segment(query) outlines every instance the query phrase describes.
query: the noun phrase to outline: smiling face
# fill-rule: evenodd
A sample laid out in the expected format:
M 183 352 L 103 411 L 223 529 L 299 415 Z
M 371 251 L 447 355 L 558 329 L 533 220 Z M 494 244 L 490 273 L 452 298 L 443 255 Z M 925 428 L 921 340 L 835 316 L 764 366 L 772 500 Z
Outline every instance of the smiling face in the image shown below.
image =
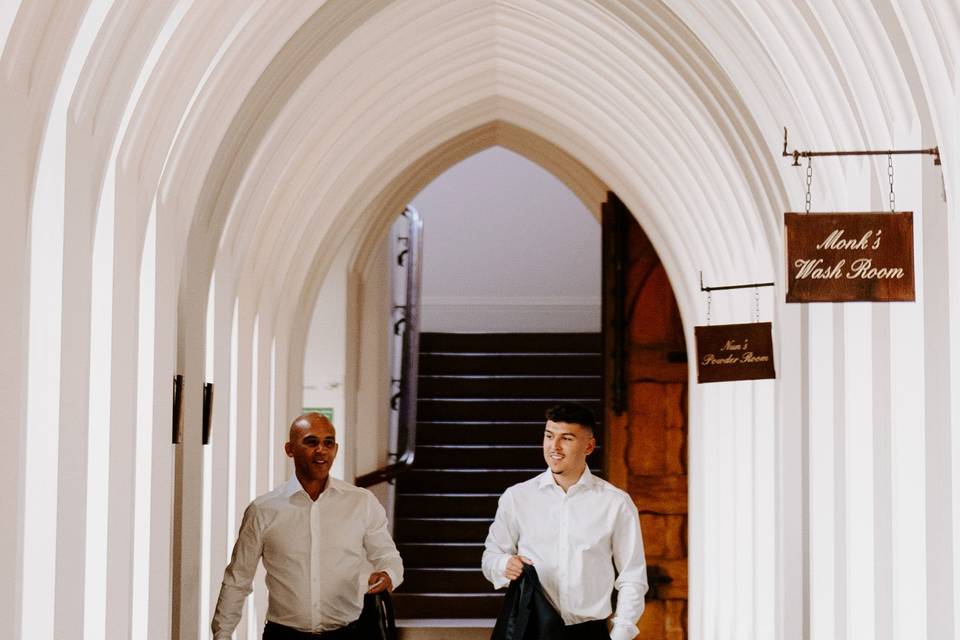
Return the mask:
M 293 459 L 296 473 L 302 484 L 315 484 L 322 488 L 325 484 L 338 451 L 338 446 L 334 427 L 327 418 L 319 414 L 311 413 L 300 417 L 291 425 L 289 440 L 285 445 L 286 454 Z
M 564 480 L 577 481 L 586 466 L 586 458 L 594 451 L 596 444 L 592 431 L 580 424 L 548 421 L 545 428 L 543 444 L 543 450 L 545 461 L 558 481 Z

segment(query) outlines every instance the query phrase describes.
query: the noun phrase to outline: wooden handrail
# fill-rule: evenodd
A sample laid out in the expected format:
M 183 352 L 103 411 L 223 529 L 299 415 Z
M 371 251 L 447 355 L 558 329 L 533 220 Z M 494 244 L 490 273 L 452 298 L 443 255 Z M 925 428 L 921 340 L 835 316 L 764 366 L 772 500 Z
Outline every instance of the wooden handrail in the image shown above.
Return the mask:
M 398 261 L 406 260 L 406 283 L 405 302 L 403 306 L 403 321 L 395 324 L 396 328 L 403 327 L 398 418 L 399 437 L 398 442 L 403 448 L 396 461 L 372 472 L 356 477 L 355 484 L 360 487 L 367 487 L 393 479 L 413 465 L 415 455 L 417 424 L 417 395 L 420 325 L 420 301 L 422 266 L 422 219 L 415 208 L 408 205 L 403 214 L 408 220 L 407 248 L 398 256 Z

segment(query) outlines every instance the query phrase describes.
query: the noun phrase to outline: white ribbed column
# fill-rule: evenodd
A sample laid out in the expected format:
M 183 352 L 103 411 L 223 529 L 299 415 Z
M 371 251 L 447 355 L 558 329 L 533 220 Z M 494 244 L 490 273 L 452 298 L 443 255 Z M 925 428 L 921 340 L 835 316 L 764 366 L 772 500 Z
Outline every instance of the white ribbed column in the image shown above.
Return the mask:
M 960 262 L 957 258 L 957 250 L 960 246 L 960 171 L 960 123 L 949 116 L 960 111 L 960 96 L 955 91 L 953 103 L 942 106 L 947 113 L 946 122 L 951 124 L 944 128 L 943 135 L 951 161 L 942 168 L 942 196 L 950 202 L 927 207 L 928 202 L 936 205 L 936 170 L 928 166 L 923 172 L 923 185 L 925 209 L 931 216 L 943 211 L 948 246 L 954 249 L 948 256 L 948 280 L 946 287 L 948 312 L 954 327 L 960 319 Z M 960 410 L 953 409 L 950 416 L 951 448 L 954 471 L 952 475 L 952 499 L 953 531 L 960 531 L 960 447 Z M 955 330 L 950 333 L 949 348 L 950 376 L 949 397 L 960 398 L 960 338 Z M 954 637 L 960 637 L 960 548 L 953 555 L 953 583 Z M 960 66 L 954 66 L 954 86 L 960 86 Z
M 875 495 L 874 472 L 875 441 L 874 388 L 875 380 L 879 374 L 875 372 L 872 334 L 874 303 L 857 302 L 837 305 L 839 340 L 836 345 L 836 352 L 841 358 L 842 392 L 838 418 L 843 440 L 843 472 L 837 476 L 837 491 L 843 493 L 843 539 L 845 550 L 842 568 L 844 574 L 846 639 L 876 636 L 875 551 L 874 506 Z M 836 204 L 840 210 L 867 211 L 871 209 L 873 188 L 871 165 L 866 161 L 856 159 L 845 162 L 841 196 L 846 196 Z
M 5 216 L 6 232 L 0 235 L 0 269 L 5 275 L 3 311 L 0 315 L 0 349 L 5 354 L 0 360 L 0 404 L 5 407 L 4 427 L 0 431 L 0 487 L 0 508 L 15 525 L 0 529 L 0 574 L 8 577 L 0 583 L 0 618 L 7 620 L 13 637 L 20 638 L 22 604 L 24 496 L 25 483 L 26 409 L 28 355 L 29 259 L 27 189 L 22 188 L 26 171 L 16 170 L 13 155 L 22 156 L 18 154 L 0 154 L 0 189 L 7 193 L 11 211 Z M 5 86 L 0 98 L 0 122 L 10 115 L 6 98 L 8 94 Z M 6 136 L 10 127 L 4 127 L 0 135 Z M 15 140 L 6 137 L 14 147 Z
M 172 584 L 174 597 L 172 622 L 174 639 L 185 640 L 197 638 L 200 613 L 200 593 L 206 590 L 201 586 L 203 493 L 204 479 L 202 436 L 202 398 L 204 379 L 206 320 L 206 309 L 211 269 L 200 238 L 191 238 L 183 265 L 178 298 L 177 339 L 177 372 L 183 376 L 183 419 L 182 442 L 176 446 L 176 472 L 173 543 L 175 573 Z M 157 209 L 161 217 L 174 217 L 171 209 L 161 203 Z
M 778 377 L 775 392 L 774 462 L 776 470 L 774 489 L 774 567 L 774 582 L 769 595 L 773 602 L 774 629 L 779 640 L 794 640 L 807 636 L 808 586 L 806 560 L 808 543 L 805 518 L 807 434 L 808 411 L 804 403 L 808 357 L 803 347 L 807 329 L 807 320 L 803 309 L 781 303 L 783 293 L 778 290 L 775 320 L 776 344 L 779 360 L 776 364 Z
M 154 364 L 154 353 L 156 338 L 156 311 L 157 261 L 156 212 L 155 207 L 148 218 L 139 273 L 138 346 L 136 442 L 134 455 L 135 481 L 135 494 L 131 602 L 131 638 L 148 637 L 150 602 L 150 578 L 152 505 L 151 500 L 155 440 L 154 435 L 154 413 L 156 385 Z
M 112 296 L 113 328 L 111 334 L 111 377 L 109 437 L 109 477 L 107 545 L 106 638 L 122 640 L 131 636 L 131 625 L 134 521 L 135 457 L 132 453 L 136 449 L 137 344 L 139 298 L 138 291 L 141 257 L 141 240 L 137 210 L 116 210 L 113 238 L 113 279 Z M 108 187 L 113 187 L 112 181 L 108 181 Z
M 250 438 L 252 444 L 251 457 L 251 476 L 250 480 L 251 500 L 268 490 L 266 476 L 268 468 L 269 444 L 268 432 L 269 390 L 269 327 L 262 313 L 258 312 L 254 320 L 252 331 L 251 350 L 252 360 L 250 370 L 251 383 L 250 404 L 251 425 Z M 267 594 L 264 578 L 265 574 L 262 565 L 258 570 L 258 575 L 254 585 L 253 601 L 252 638 L 257 638 L 262 632 L 262 624 L 265 619 L 267 604 Z M 270 304 L 264 304 L 263 308 L 270 308 Z
M 752 608 L 747 614 L 752 621 L 753 638 L 760 640 L 764 638 L 775 638 L 776 532 L 776 482 L 776 381 L 764 381 L 753 384 L 752 441 L 752 452 L 753 483 L 751 487 L 753 506 L 751 527 L 753 532 L 753 542 Z
M 179 287 L 175 220 L 155 212 L 156 244 L 154 319 L 155 335 L 153 359 L 153 410 L 152 433 L 153 445 L 150 484 L 150 567 L 148 593 L 148 626 L 150 633 L 162 638 L 171 637 L 173 571 L 171 567 L 174 487 L 174 446 L 172 442 L 172 383 L 176 365 L 177 343 L 177 293 Z
M 839 613 L 836 599 L 838 592 L 836 580 L 837 552 L 835 541 L 838 524 L 838 504 L 844 504 L 835 491 L 837 459 L 835 432 L 835 399 L 834 332 L 833 328 L 834 308 L 830 304 L 807 305 L 805 310 L 808 319 L 807 344 L 808 375 L 804 383 L 808 400 L 806 410 L 809 416 L 809 456 L 808 477 L 809 507 L 808 514 L 809 547 L 810 637 L 817 640 L 837 637 L 837 617 Z
M 26 391 L 26 439 L 17 444 L 21 403 L 13 401 L 10 452 L 19 456 L 15 464 L 3 466 L 23 476 L 9 486 L 18 493 L 21 486 L 25 492 L 25 502 L 10 510 L 18 531 L 23 525 L 23 537 L 9 545 L 22 559 L 22 583 L 19 568 L 10 571 L 8 580 L 18 593 L 6 601 L 23 606 L 10 618 L 15 630 L 23 613 L 23 637 L 52 638 L 56 633 L 53 611 L 57 596 L 69 593 L 75 619 L 72 633 L 83 620 L 83 601 L 74 594 L 83 592 L 84 566 L 84 541 L 82 532 L 78 541 L 65 539 L 59 529 L 58 494 L 63 481 L 76 481 L 80 490 L 65 497 L 79 499 L 79 504 L 69 506 L 74 534 L 85 523 L 85 476 L 86 452 L 86 365 L 76 387 L 64 379 L 63 362 L 89 345 L 89 315 L 80 322 L 79 331 L 66 336 L 75 339 L 64 352 L 61 331 L 68 311 L 76 310 L 63 304 L 64 269 L 72 266 L 64 263 L 65 202 L 69 200 L 64 169 L 67 161 L 66 146 L 70 98 L 104 13 L 102 4 L 87 13 L 84 2 L 57 13 L 48 3 L 36 3 L 22 11 L 7 52 L 16 66 L 5 69 L 5 87 L 0 99 L 4 120 L 20 131 L 0 133 L 11 146 L 3 145 L 11 160 L 24 164 L 25 174 L 8 166 L 1 171 L 22 182 L 10 185 L 14 206 L 11 229 L 3 234 L 19 246 L 10 247 L 11 257 L 30 256 L 30 302 L 29 343 L 27 332 L 21 336 L 23 345 L 29 344 L 29 363 L 22 371 L 5 377 L 4 387 L 20 380 Z M 33 241 L 26 235 L 19 235 L 16 205 L 19 188 L 33 189 L 30 228 Z M 71 385 L 69 410 L 83 411 L 75 432 L 60 429 L 66 414 L 62 413 L 60 390 Z M 57 561 L 64 558 L 58 539 L 74 553 L 59 585 Z M 50 40 L 43 42 L 32 41 L 27 34 L 41 26 Z M 11 296 L 11 319 L 16 323 L 19 304 L 16 287 Z M 71 302 L 90 293 L 88 286 L 71 293 Z M 77 221 L 91 239 L 88 216 Z M 15 282 L 22 271 L 14 264 L 9 276 Z M 20 117 L 19 106 L 30 108 L 29 118 Z M 12 363 L 18 362 L 19 348 L 11 348 Z M 64 457 L 60 447 L 79 444 Z M 25 80 L 23 101 L 17 88 Z M 21 141 L 32 147 L 19 148 Z M 66 462 L 68 473 L 59 467 Z M 85 267 L 89 278 L 89 259 Z
M 928 637 L 926 619 L 922 614 L 926 597 L 925 501 L 921 498 L 926 492 L 924 465 L 925 430 L 917 427 L 926 422 L 923 334 L 923 319 L 927 293 L 924 263 L 925 244 L 923 231 L 926 215 L 923 204 L 921 166 L 932 163 L 930 157 L 899 157 L 894 160 L 897 210 L 913 210 L 917 301 L 913 303 L 894 303 L 878 306 L 875 339 L 879 352 L 886 350 L 889 362 L 883 373 L 890 378 L 884 385 L 877 384 L 876 403 L 887 414 L 877 427 L 888 430 L 884 466 L 877 465 L 878 489 L 882 487 L 888 494 L 878 493 L 878 510 L 874 517 L 878 535 L 884 538 L 885 548 L 877 548 L 877 590 L 885 597 L 887 612 L 877 606 L 878 634 L 896 640 L 922 640 Z M 912 131 L 894 137 L 897 147 L 918 147 L 924 145 L 916 122 Z M 886 158 L 878 163 L 879 187 L 874 199 L 882 209 L 886 201 Z
M 731 585 L 733 596 L 733 617 L 731 631 L 733 638 L 753 638 L 753 577 L 755 568 L 753 518 L 753 485 L 754 479 L 753 456 L 754 452 L 753 433 L 754 428 L 753 401 L 753 382 L 720 383 L 731 398 L 730 410 L 732 421 L 731 428 L 732 496 L 734 504 L 731 512 L 733 543 Z
M 266 314 L 273 310 L 273 305 L 266 301 L 258 315 L 256 348 L 257 348 L 256 367 L 253 373 L 257 378 L 256 393 L 255 427 L 254 436 L 257 441 L 257 453 L 256 476 L 254 486 L 256 495 L 260 495 L 273 488 L 269 475 L 272 442 L 270 429 L 271 389 L 271 354 L 273 325 L 272 319 Z
M 210 571 L 206 594 L 208 601 L 208 610 L 211 617 L 215 607 L 225 567 L 228 562 L 234 541 L 234 524 L 231 517 L 235 510 L 229 505 L 233 494 L 229 489 L 231 451 L 235 444 L 230 437 L 231 385 L 231 334 L 234 306 L 234 288 L 230 279 L 230 270 L 219 266 L 213 275 L 212 296 L 209 302 L 213 313 L 211 343 L 214 364 L 208 374 L 208 381 L 214 382 L 214 395 L 210 442 L 211 454 L 211 463 L 208 470 L 211 476 L 210 519 Z M 201 629 L 209 629 L 211 619 L 200 620 Z
M 25 638 L 53 638 L 53 625 L 47 607 L 54 597 L 56 574 L 55 562 L 57 505 L 59 416 L 58 396 L 61 384 L 60 365 L 61 355 L 62 271 L 64 182 L 61 168 L 64 160 L 62 144 L 66 117 L 65 90 L 61 86 L 52 114 L 38 172 L 38 188 L 30 221 L 29 254 L 29 361 L 26 371 L 26 409 L 25 457 L 23 461 L 25 497 L 23 511 L 23 581 L 21 585 L 23 602 L 23 634 Z
M 289 327 L 283 326 L 282 330 L 275 334 L 275 378 L 273 415 L 274 423 L 273 449 L 274 469 L 272 480 L 273 487 L 279 485 L 289 477 L 292 468 L 284 450 L 284 444 L 288 438 L 288 426 L 296 416 L 291 416 L 288 407 L 288 396 L 302 394 L 302 389 L 291 390 L 288 383 L 289 377 L 287 372 L 291 370 Z
M 688 612 L 687 629 L 691 637 L 702 637 L 705 624 L 704 605 L 706 598 L 704 560 L 706 546 L 703 507 L 705 500 L 705 471 L 703 463 L 705 438 L 703 422 L 697 418 L 702 415 L 703 394 L 697 390 L 695 366 L 691 365 L 688 369 L 688 431 L 687 435 L 688 465 L 688 534 Z M 688 354 L 695 352 L 695 342 L 692 326 L 685 324 L 684 328 Z
M 234 541 L 240 524 L 243 512 L 254 497 L 252 490 L 253 475 L 252 456 L 254 445 L 252 438 L 251 402 L 252 384 L 254 313 L 249 296 L 245 297 L 241 290 L 238 302 L 236 371 L 237 375 L 235 391 L 236 430 L 235 497 L 235 520 Z M 237 640 L 253 640 L 254 624 L 254 597 L 248 597 L 244 605 L 243 616 L 237 628 Z
M 956 361 L 951 360 L 950 355 L 957 337 L 957 316 L 952 316 L 951 281 L 951 262 L 956 260 L 958 245 L 951 245 L 949 227 L 957 213 L 956 205 L 949 211 L 942 198 L 941 172 L 948 170 L 947 166 L 938 169 L 929 162 L 921 165 L 923 214 L 920 227 L 915 220 L 915 234 L 922 237 L 923 251 L 916 264 L 924 272 L 923 323 L 923 363 L 925 415 L 924 429 L 925 453 L 926 618 L 928 638 L 935 639 L 951 637 L 958 623 L 958 612 L 953 608 L 958 586 L 954 580 L 954 563 L 958 562 L 953 492 L 956 463 L 953 457 L 956 416 L 956 396 L 952 395 L 953 377 L 956 373 Z
M 3 273 L 3 306 L 0 323 L 0 401 L 6 410 L 0 438 L 0 508 L 14 525 L 3 527 L 0 533 L 0 575 L 6 576 L 0 583 L 0 615 L 11 637 L 20 638 L 26 622 L 29 632 L 35 621 L 24 619 L 25 599 L 24 578 L 33 568 L 25 565 L 25 540 L 27 521 L 27 404 L 30 363 L 29 334 L 31 274 L 31 235 L 32 213 L 39 157 L 45 128 L 61 78 L 61 69 L 85 12 L 85 3 L 76 1 L 52 16 L 54 2 L 35 2 L 26 7 L 15 1 L 4 4 L 0 12 L 0 137 L 3 141 L 3 152 L 0 156 L 0 190 L 4 195 L 4 233 L 0 235 L 0 269 Z M 30 36 L 37 30 L 46 31 L 48 37 L 40 43 Z M 50 606 L 54 591 L 51 583 L 45 616 L 51 617 Z M 58 400 L 48 397 L 46 402 L 59 404 Z M 55 520 L 47 526 L 55 531 Z
M 202 451 L 203 461 L 203 483 L 201 537 L 201 558 L 199 594 L 198 638 L 206 638 L 209 634 L 210 622 L 215 603 L 211 587 L 214 561 L 213 554 L 214 548 L 222 544 L 222 540 L 215 541 L 213 537 L 213 522 L 214 518 L 213 491 L 215 470 L 214 465 L 214 448 L 212 440 L 203 445 Z M 216 333 L 215 329 L 216 309 L 216 275 L 214 272 L 210 278 L 207 300 L 205 324 L 205 336 L 204 385 L 214 384 Z M 218 568 L 220 563 L 218 558 L 216 562 Z
M 700 385 L 700 415 L 696 417 L 703 425 L 703 484 L 702 488 L 703 502 L 703 605 L 704 631 L 709 634 L 719 633 L 732 635 L 736 601 L 735 585 L 732 581 L 736 570 L 734 565 L 735 533 L 734 463 L 736 454 L 734 443 L 733 398 L 726 388 L 730 383 Z
M 61 637 L 75 632 L 83 617 L 86 534 L 85 527 L 77 527 L 77 523 L 85 521 L 87 504 L 87 464 L 90 367 L 91 302 L 94 225 L 99 194 L 78 161 L 86 160 L 73 144 L 67 146 L 66 191 L 74 195 L 65 202 L 64 236 L 72 241 L 64 243 L 63 272 L 61 376 L 71 384 L 62 385 L 60 391 L 60 415 L 71 416 L 71 428 L 63 430 L 59 437 L 59 466 L 56 563 L 58 576 L 54 604 L 54 637 Z

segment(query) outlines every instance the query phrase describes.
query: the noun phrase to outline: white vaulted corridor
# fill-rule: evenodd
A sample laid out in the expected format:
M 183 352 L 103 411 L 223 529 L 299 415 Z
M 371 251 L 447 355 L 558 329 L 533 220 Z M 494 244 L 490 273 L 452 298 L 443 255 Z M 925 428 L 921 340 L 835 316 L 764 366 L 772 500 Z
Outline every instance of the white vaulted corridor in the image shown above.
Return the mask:
M 385 234 L 400 211 L 430 182 L 456 163 L 494 145 L 504 147 L 551 171 L 597 216 L 609 190 L 629 207 L 658 251 L 676 295 L 689 347 L 707 312 L 699 272 L 713 282 L 777 282 L 762 311 L 774 324 L 777 380 L 689 386 L 689 635 L 704 639 L 937 640 L 960 637 L 960 5 L 950 0 L 7 0 L 0 4 L 0 153 L 2 312 L 0 316 L 0 510 L 0 636 L 18 639 L 209 638 L 209 618 L 244 506 L 289 476 L 285 429 L 302 408 L 305 348 L 320 286 L 340 283 L 344 321 L 344 414 L 337 420 L 347 480 L 376 468 L 388 447 L 378 421 L 389 392 L 371 381 L 370 342 L 380 339 L 384 277 L 377 271 Z M 792 149 L 940 148 L 942 166 L 921 155 L 896 159 L 896 206 L 914 212 L 917 298 L 913 303 L 785 304 L 783 212 L 804 210 L 805 172 L 781 156 L 785 126 Z M 811 194 L 813 211 L 878 211 L 886 209 L 887 158 L 815 158 Z M 714 321 L 745 321 L 747 298 L 714 296 Z M 237 637 L 255 639 L 267 600 L 258 586 Z M 211 445 L 201 445 L 203 382 L 215 384 Z M 183 439 L 173 445 L 172 380 L 183 375 Z

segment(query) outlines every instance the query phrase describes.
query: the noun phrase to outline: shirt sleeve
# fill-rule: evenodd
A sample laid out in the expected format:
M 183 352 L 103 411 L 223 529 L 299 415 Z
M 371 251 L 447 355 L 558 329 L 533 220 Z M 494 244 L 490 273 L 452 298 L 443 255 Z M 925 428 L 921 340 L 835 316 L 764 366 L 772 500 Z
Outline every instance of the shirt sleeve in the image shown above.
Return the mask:
M 231 562 L 226 568 L 211 626 L 215 640 L 229 640 L 241 618 L 244 600 L 252 590 L 252 584 L 262 552 L 262 529 L 256 505 L 252 502 L 244 512 L 237 541 L 234 547 Z
M 613 535 L 613 558 L 618 575 L 614 584 L 618 592 L 616 609 L 612 621 L 611 640 L 632 640 L 639 632 L 636 624 L 644 611 L 644 596 L 648 588 L 643 542 L 637 509 L 628 497 L 624 497 L 623 504 L 619 510 Z
M 403 567 L 402 560 L 388 529 L 388 522 L 385 510 L 373 494 L 367 493 L 367 513 L 363 543 L 367 554 L 367 558 L 376 572 L 382 571 L 388 573 L 394 589 L 403 582 Z
M 500 497 L 495 518 L 489 529 L 482 558 L 482 570 L 484 575 L 493 585 L 496 590 L 508 585 L 510 580 L 503 574 L 510 557 L 517 554 L 519 536 L 512 493 L 508 490 Z

